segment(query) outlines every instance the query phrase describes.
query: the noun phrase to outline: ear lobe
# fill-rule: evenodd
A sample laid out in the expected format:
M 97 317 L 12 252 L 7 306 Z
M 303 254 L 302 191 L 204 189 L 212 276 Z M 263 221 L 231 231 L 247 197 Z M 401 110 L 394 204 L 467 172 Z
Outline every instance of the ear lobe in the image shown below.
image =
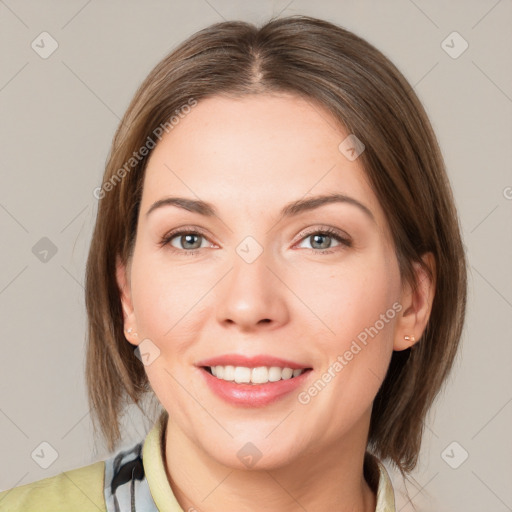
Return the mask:
M 409 348 L 419 341 L 424 332 L 431 314 L 432 306 L 435 293 L 435 278 L 436 272 L 434 255 L 430 252 L 424 254 L 422 258 L 424 263 L 430 271 L 430 275 L 423 266 L 418 263 L 413 263 L 414 275 L 415 281 L 414 286 L 407 284 L 404 286 L 401 303 L 403 307 L 403 312 L 397 324 L 393 349 L 399 351 Z
M 127 340 L 134 345 L 138 345 L 136 322 L 132 300 L 129 275 L 130 271 L 130 264 L 124 264 L 118 255 L 116 259 L 116 279 L 120 295 L 121 305 L 122 303 L 124 326 L 124 333 Z

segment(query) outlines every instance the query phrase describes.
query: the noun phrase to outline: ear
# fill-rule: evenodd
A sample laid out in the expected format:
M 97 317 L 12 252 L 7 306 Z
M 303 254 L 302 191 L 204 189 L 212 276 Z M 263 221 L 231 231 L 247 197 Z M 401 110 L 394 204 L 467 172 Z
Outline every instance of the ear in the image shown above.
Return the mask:
M 424 254 L 422 258 L 425 265 L 430 269 L 431 276 L 422 265 L 417 262 L 413 263 L 414 276 L 415 284 L 405 283 L 402 290 L 401 303 L 403 307 L 401 316 L 397 322 L 393 350 L 398 351 L 405 350 L 420 340 L 430 317 L 435 291 L 435 278 L 436 272 L 434 255 L 430 252 Z
M 133 305 L 131 293 L 130 280 L 130 263 L 124 264 L 119 256 L 116 259 L 116 278 L 123 310 L 124 334 L 127 340 L 134 345 L 138 345 L 139 341 L 137 333 L 137 328 Z M 130 333 L 126 332 L 130 329 Z

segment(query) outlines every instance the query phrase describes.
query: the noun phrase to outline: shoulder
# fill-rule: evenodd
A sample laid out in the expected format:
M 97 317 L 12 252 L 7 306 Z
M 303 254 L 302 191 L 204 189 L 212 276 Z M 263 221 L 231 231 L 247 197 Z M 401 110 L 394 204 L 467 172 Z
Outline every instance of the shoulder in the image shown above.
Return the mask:
M 55 476 L 17 487 L 0 493 L 0 510 L 7 512 L 55 512 L 71 510 L 78 510 L 82 512 L 95 511 L 106 511 L 103 489 L 104 485 L 104 471 L 105 465 L 104 460 L 96 463 L 59 474 Z

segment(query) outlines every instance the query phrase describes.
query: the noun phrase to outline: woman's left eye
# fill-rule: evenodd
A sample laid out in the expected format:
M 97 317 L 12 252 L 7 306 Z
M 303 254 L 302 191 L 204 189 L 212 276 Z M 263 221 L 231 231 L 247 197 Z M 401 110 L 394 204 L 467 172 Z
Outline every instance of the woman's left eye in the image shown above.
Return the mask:
M 351 247 L 351 240 L 347 237 L 331 229 L 324 229 L 308 233 L 300 240 L 305 241 L 309 241 L 311 251 L 322 253 L 329 253 L 334 251 L 328 250 L 334 247 L 341 246 Z M 337 246 L 332 244 L 333 240 L 337 242 Z

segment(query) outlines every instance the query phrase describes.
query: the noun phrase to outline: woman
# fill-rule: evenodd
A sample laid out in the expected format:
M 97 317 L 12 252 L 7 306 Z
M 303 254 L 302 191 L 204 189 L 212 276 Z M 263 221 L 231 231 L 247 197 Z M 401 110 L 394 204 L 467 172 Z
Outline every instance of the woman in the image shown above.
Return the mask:
M 382 462 L 387 459 L 405 475 L 416 466 L 425 415 L 449 373 L 457 350 L 465 313 L 466 269 L 457 217 L 440 150 L 425 111 L 407 81 L 389 60 L 370 44 L 344 29 L 318 19 L 300 16 L 273 20 L 259 28 L 243 22 L 220 22 L 192 36 L 157 65 L 138 90 L 115 135 L 102 186 L 94 192 L 100 203 L 88 260 L 86 297 L 89 325 L 87 377 L 91 409 L 113 455 L 108 460 L 2 493 L 0 504 L 10 510 L 161 510 L 180 511 L 282 510 L 395 511 L 392 483 Z M 147 438 L 132 448 L 114 451 L 120 439 L 119 418 L 128 400 L 138 405 L 154 392 L 162 411 Z

